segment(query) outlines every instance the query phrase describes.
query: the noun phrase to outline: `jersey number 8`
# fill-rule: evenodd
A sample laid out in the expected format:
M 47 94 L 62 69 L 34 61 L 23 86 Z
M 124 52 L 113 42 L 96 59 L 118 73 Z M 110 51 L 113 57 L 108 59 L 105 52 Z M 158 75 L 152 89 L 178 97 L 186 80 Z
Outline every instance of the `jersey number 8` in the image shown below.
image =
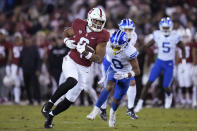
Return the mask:
M 122 69 L 123 67 L 122 63 L 118 60 L 116 59 L 112 59 L 112 62 L 115 68 L 118 69 Z

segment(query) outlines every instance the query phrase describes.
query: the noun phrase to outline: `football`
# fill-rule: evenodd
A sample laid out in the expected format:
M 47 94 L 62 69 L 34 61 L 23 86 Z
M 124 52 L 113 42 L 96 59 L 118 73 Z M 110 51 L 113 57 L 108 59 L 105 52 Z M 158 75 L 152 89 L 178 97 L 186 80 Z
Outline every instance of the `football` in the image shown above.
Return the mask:
M 93 53 L 95 53 L 95 50 L 91 47 L 88 45 L 86 45 L 85 48 L 86 51 Z

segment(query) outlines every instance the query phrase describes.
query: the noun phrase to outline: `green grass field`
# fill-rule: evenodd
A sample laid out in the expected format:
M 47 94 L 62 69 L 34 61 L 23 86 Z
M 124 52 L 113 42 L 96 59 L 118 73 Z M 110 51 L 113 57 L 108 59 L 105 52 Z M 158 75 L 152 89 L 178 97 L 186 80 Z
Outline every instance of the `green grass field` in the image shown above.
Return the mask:
M 170 109 L 168 110 L 156 108 L 149 108 L 144 109 L 138 114 L 139 118 L 138 120 L 132 120 L 125 114 L 126 108 L 120 108 L 117 113 L 117 121 L 116 125 L 114 129 L 108 128 L 108 122 L 103 122 L 98 116 L 95 121 L 90 121 L 86 119 L 86 115 L 92 110 L 92 107 L 76 107 L 74 106 L 69 109 L 58 116 L 54 120 L 54 126 L 52 130 L 76 131 L 112 131 L 110 130 L 119 131 L 197 131 L 197 110 L 189 109 Z M 44 118 L 40 112 L 41 106 L 4 106 L 0 105 L 0 130 L 12 130 L 21 131 L 26 130 L 30 131 L 39 130 L 45 130 L 43 127 L 44 122 Z

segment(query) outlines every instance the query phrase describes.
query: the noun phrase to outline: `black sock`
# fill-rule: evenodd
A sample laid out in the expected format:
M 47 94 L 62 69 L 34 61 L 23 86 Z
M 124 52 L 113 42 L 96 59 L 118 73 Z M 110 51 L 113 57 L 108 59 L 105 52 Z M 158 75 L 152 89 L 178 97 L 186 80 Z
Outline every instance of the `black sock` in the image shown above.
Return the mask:
M 54 94 L 51 98 L 51 101 L 54 103 L 63 95 L 65 94 L 77 84 L 77 80 L 74 78 L 71 77 L 67 78 L 67 80 L 59 86 L 55 93 Z
M 70 106 L 73 102 L 71 102 L 67 99 L 65 98 L 64 100 L 60 102 L 52 112 L 53 115 L 57 115 L 62 112 L 69 108 Z

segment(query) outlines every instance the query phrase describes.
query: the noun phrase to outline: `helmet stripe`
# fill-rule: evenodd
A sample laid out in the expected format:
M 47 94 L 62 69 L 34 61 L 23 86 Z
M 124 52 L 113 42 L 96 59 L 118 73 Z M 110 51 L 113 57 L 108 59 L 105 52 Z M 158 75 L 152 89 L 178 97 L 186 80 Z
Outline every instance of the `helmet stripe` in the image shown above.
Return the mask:
M 102 11 L 99 7 L 100 12 L 100 16 L 102 19 Z

